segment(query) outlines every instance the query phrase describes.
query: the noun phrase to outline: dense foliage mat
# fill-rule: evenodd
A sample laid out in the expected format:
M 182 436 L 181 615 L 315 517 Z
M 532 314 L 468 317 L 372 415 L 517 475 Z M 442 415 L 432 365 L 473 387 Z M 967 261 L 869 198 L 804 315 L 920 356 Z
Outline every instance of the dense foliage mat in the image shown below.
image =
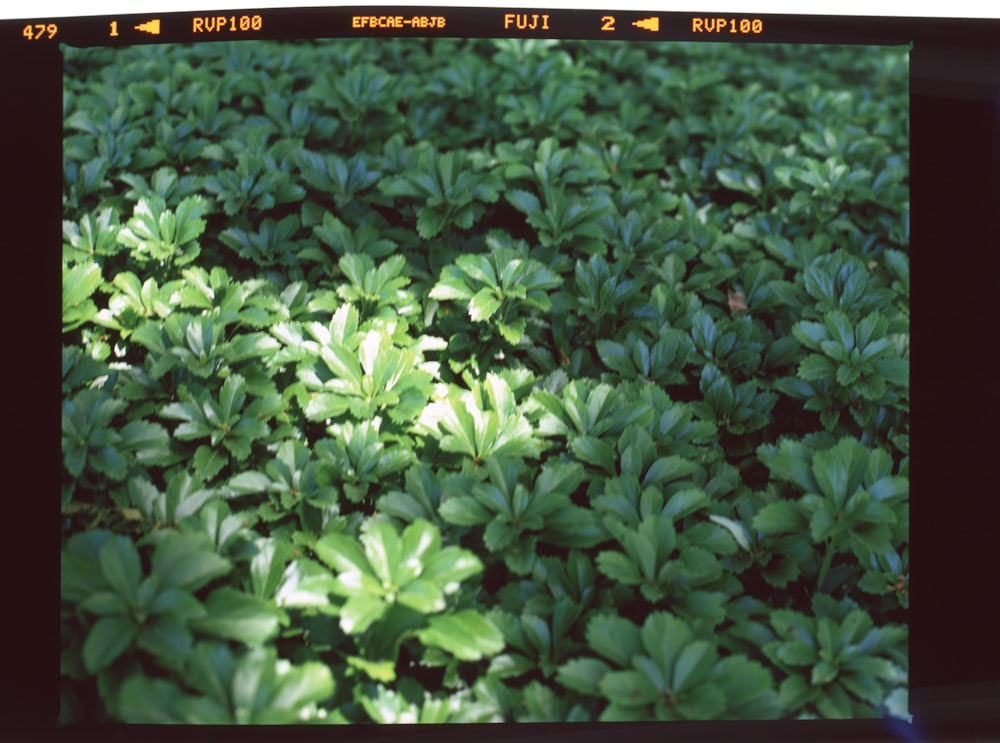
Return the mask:
M 464 40 L 366 40 L 66 50 L 62 381 L 62 720 L 210 723 L 668 720 L 905 715 L 907 674 L 909 394 L 908 113 L 906 49 Z

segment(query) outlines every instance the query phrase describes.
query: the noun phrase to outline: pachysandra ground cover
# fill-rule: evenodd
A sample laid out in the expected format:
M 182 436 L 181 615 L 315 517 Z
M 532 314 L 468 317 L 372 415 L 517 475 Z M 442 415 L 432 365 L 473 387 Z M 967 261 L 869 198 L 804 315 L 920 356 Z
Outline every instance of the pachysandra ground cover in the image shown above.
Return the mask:
M 62 441 L 62 720 L 207 723 L 685 720 L 905 715 L 907 678 L 909 395 L 909 234 L 907 49 L 901 48 L 424 39 L 368 39 L 65 50 Z

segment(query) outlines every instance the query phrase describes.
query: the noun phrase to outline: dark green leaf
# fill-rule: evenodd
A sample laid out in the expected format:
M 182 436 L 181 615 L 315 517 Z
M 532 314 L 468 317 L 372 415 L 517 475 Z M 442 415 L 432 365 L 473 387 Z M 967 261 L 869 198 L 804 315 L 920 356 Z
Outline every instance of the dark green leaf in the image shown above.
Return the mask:
M 215 636 L 239 641 L 251 645 L 258 645 L 274 638 L 277 634 L 282 613 L 270 603 L 236 590 L 228 586 L 223 586 L 212 592 L 205 602 L 206 616 L 193 621 L 192 625 L 195 629 Z
M 100 619 L 91 627 L 84 642 L 82 650 L 84 663 L 88 672 L 94 674 L 110 665 L 115 660 L 131 645 L 139 629 L 128 616 L 108 616 Z
M 152 562 L 152 573 L 157 576 L 163 586 L 192 590 L 197 590 L 217 578 L 228 573 L 232 568 L 231 562 L 216 553 L 211 541 L 204 535 L 191 533 L 189 534 L 171 533 L 159 545 L 153 555 Z
M 99 558 L 102 572 L 109 585 L 117 591 L 121 596 L 130 601 L 134 601 L 141 576 L 141 567 L 139 555 L 131 539 L 123 536 L 114 536 L 107 540 L 100 549 Z
M 634 671 L 618 671 L 609 673 L 603 677 L 600 683 L 600 691 L 613 703 L 626 707 L 647 705 L 655 701 L 660 693 L 644 674 Z
M 424 644 L 441 648 L 462 660 L 470 661 L 493 655 L 501 651 L 504 646 L 503 635 L 489 620 L 472 610 L 465 610 L 454 614 L 432 617 L 427 629 L 418 631 L 417 635 Z
M 577 658 L 560 666 L 556 679 L 564 686 L 574 691 L 591 696 L 597 696 L 601 693 L 600 684 L 603 677 L 612 670 L 605 662 L 593 658 Z

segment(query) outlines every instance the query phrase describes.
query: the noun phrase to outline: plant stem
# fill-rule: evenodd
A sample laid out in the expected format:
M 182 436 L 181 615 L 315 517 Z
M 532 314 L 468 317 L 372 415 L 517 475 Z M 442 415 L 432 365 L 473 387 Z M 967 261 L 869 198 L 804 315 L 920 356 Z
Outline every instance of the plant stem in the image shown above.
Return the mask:
M 830 568 L 834 554 L 830 540 L 827 540 L 826 546 L 826 550 L 823 562 L 820 571 L 817 584 L 817 591 L 822 591 L 822 588 Z

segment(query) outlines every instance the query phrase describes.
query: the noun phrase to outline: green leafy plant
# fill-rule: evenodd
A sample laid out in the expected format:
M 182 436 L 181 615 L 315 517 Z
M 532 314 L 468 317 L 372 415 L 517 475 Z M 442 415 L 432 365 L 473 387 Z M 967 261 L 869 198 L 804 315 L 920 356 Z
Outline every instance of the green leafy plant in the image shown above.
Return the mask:
M 173 281 L 161 287 L 153 277 L 140 284 L 138 277 L 130 271 L 116 274 L 111 283 L 118 291 L 109 300 L 107 309 L 98 311 L 93 318 L 94 322 L 108 328 L 118 330 L 124 339 L 141 324 L 151 318 L 165 319 L 173 310 L 171 299 L 177 284 Z
M 115 481 L 123 481 L 135 464 L 169 464 L 177 459 L 172 453 L 168 431 L 158 424 L 136 418 L 120 428 L 113 425 L 113 420 L 127 408 L 127 403 L 110 396 L 100 389 L 83 389 L 70 399 L 64 401 L 62 409 L 62 438 L 63 460 L 66 470 L 73 478 L 88 481 L 96 474 Z
M 558 679 L 563 686 L 585 695 L 602 697 L 607 703 L 600 717 L 602 721 L 629 720 L 673 720 L 721 718 L 742 719 L 771 717 L 779 707 L 771 676 L 761 664 L 738 655 L 720 658 L 714 643 L 694 635 L 686 623 L 667 612 L 656 612 L 648 617 L 641 628 L 624 618 L 598 614 L 588 624 L 586 634 L 589 649 L 601 657 L 586 656 L 569 661 L 559 668 Z
M 457 547 L 442 547 L 439 530 L 431 524 L 418 519 L 400 534 L 388 523 L 375 521 L 359 540 L 336 534 L 327 535 L 313 545 L 317 556 L 338 572 L 331 591 L 347 600 L 339 610 L 340 626 L 348 635 L 360 635 L 361 651 L 371 662 L 391 661 L 399 642 L 406 637 L 415 637 L 426 647 L 439 648 L 461 660 L 473 660 L 498 652 L 503 646 L 502 636 L 487 618 L 470 609 L 449 610 L 448 596 L 456 592 L 461 581 L 480 572 L 483 566 L 474 554 Z M 370 665 L 364 662 L 361 667 L 377 677 L 384 674 L 391 681 L 395 676 L 392 664 Z
M 542 469 L 530 490 L 518 480 L 526 472 L 522 461 L 500 459 L 493 455 L 485 461 L 489 480 L 480 484 L 469 478 L 456 477 L 445 483 L 439 513 L 448 523 L 464 526 L 486 525 L 482 537 L 489 552 L 502 553 L 506 564 L 514 573 L 527 573 L 531 568 L 535 557 L 534 546 L 539 539 L 565 547 L 589 547 L 605 539 L 604 531 L 591 513 L 571 504 L 570 497 L 583 480 L 583 470 L 578 464 L 553 464 Z
M 316 323 L 306 328 L 319 341 L 302 343 L 303 337 L 296 327 L 279 325 L 272 331 L 288 346 L 298 346 L 306 350 L 296 375 L 308 392 L 308 401 L 303 404 L 305 416 L 311 420 L 324 420 L 340 416 L 348 412 L 356 419 L 370 419 L 377 414 L 386 413 L 395 422 L 411 421 L 418 416 L 431 394 L 437 365 L 424 361 L 419 345 L 415 348 L 399 348 L 388 330 L 374 327 L 363 332 L 358 328 L 359 315 L 352 305 L 343 305 L 334 315 L 328 328 Z M 434 348 L 437 344 L 431 341 L 425 345 Z
M 556 722 L 908 716 L 910 280 L 907 49 L 895 47 L 583 42 L 570 39 L 460 39 L 362 36 L 321 41 L 65 48 L 62 217 L 61 722 L 166 723 Z
M 596 345 L 598 354 L 605 365 L 620 374 L 625 378 L 638 378 L 648 381 L 654 381 L 664 386 L 675 385 L 686 381 L 686 377 L 682 370 L 694 348 L 689 337 L 681 331 L 666 329 L 655 342 L 649 343 L 634 334 L 628 335 L 623 343 L 607 340 L 599 340 Z
M 117 235 L 119 243 L 133 250 L 131 254 L 136 261 L 154 261 L 169 268 L 188 264 L 196 260 L 201 251 L 197 238 L 203 233 L 206 223 L 201 217 L 206 207 L 204 200 L 199 197 L 190 197 L 182 201 L 175 211 L 168 210 L 162 197 L 155 195 L 139 201 L 131 218 Z
M 417 212 L 416 229 L 422 239 L 430 239 L 445 230 L 447 235 L 453 227 L 468 231 L 481 217 L 487 204 L 494 202 L 499 198 L 496 180 L 488 173 L 476 172 L 461 155 L 451 152 L 440 155 L 432 150 L 424 150 L 419 155 L 417 172 L 405 174 L 380 182 L 380 188 L 387 196 L 412 198 L 423 204 Z
M 330 432 L 334 434 L 334 438 L 323 439 L 314 446 L 319 462 L 329 471 L 323 477 L 324 481 L 334 478 L 341 483 L 345 494 L 352 501 L 359 502 L 367 496 L 370 490 L 390 474 L 404 469 L 415 461 L 411 450 L 403 446 L 387 446 L 379 437 L 381 418 L 354 424 L 350 422 L 329 427 Z
M 842 604 L 838 606 L 829 596 L 818 594 L 813 601 L 814 616 L 788 610 L 774 611 L 771 619 L 776 639 L 763 647 L 765 654 L 789 675 L 781 682 L 779 693 L 785 706 L 792 710 L 814 708 L 825 717 L 835 719 L 869 714 L 886 700 L 890 689 L 906 681 L 905 661 L 892 649 L 907 638 L 905 628 L 894 626 L 876 628 L 865 611 Z
M 192 477 L 190 473 L 180 470 L 174 470 L 169 477 L 166 490 L 161 491 L 147 478 L 137 477 L 129 480 L 128 487 L 130 501 L 145 519 L 160 524 L 177 523 L 198 513 L 202 506 L 211 499 L 223 495 L 217 488 L 205 488 L 203 483 Z
M 589 256 L 597 253 L 602 235 L 600 219 L 611 206 L 604 192 L 597 192 L 589 196 L 579 196 L 568 193 L 561 187 L 546 185 L 540 195 L 524 190 L 514 190 L 507 192 L 506 197 L 511 205 L 526 216 L 528 224 L 536 230 L 541 245 L 551 249 L 545 253 L 547 257 L 555 253 L 560 246 L 568 243 Z
M 564 599 L 556 602 L 549 617 L 538 616 L 525 611 L 518 616 L 500 611 L 493 612 L 492 619 L 500 626 L 510 651 L 493 657 L 489 671 L 499 678 L 514 678 L 538 669 L 545 678 L 552 678 L 560 665 L 581 648 L 571 637 L 571 632 L 581 613 L 581 607 L 571 601 Z
M 539 133 L 554 135 L 564 135 L 583 122 L 584 114 L 578 106 L 582 103 L 583 95 L 579 89 L 552 81 L 547 84 L 536 94 L 513 94 L 501 96 L 498 103 L 501 108 L 511 109 L 504 115 L 504 122 L 510 125 L 516 134 Z
M 489 374 L 484 382 L 475 384 L 467 391 L 454 390 L 444 399 L 432 401 L 424 410 L 419 421 L 420 428 L 439 439 L 441 450 L 467 456 L 478 465 L 488 457 L 508 456 L 537 457 L 541 449 L 540 443 L 533 438 L 530 421 L 520 412 L 509 384 L 501 377 Z
M 305 190 L 292 181 L 286 169 L 280 166 L 274 153 L 242 152 L 237 155 L 235 168 L 220 171 L 204 179 L 204 188 L 215 196 L 228 216 L 240 214 L 247 216 L 269 210 L 277 205 L 297 201 L 305 195 Z M 221 159 L 226 157 L 221 147 L 214 150 L 208 150 L 204 153 Z
M 63 278 L 63 310 L 62 319 L 64 332 L 75 329 L 92 320 L 98 315 L 98 310 L 91 297 L 102 284 L 100 265 L 94 263 L 75 266 L 71 270 L 64 267 Z
M 197 647 L 183 675 L 185 687 L 162 679 L 151 679 L 141 676 L 132 677 L 123 684 L 120 697 L 120 715 L 125 722 L 145 724 L 285 724 L 322 719 L 317 704 L 333 695 L 334 681 L 328 668 L 317 662 L 296 666 L 277 658 L 274 649 L 255 648 L 237 658 L 227 646 L 215 643 L 203 643 Z
M 245 470 L 231 478 L 225 487 L 235 495 L 266 494 L 267 500 L 258 506 L 258 512 L 264 521 L 274 521 L 290 514 L 297 514 L 303 522 L 310 519 L 314 522 L 318 515 L 315 510 L 336 505 L 339 499 L 338 489 L 330 483 L 330 476 L 324 472 L 323 466 L 313 458 L 312 453 L 301 441 L 285 440 L 278 446 L 275 458 L 266 463 L 263 471 Z
M 899 391 L 908 387 L 909 375 L 908 361 L 899 357 L 899 352 L 888 333 L 890 323 L 883 315 L 874 311 L 855 324 L 841 311 L 833 311 L 825 316 L 823 323 L 802 321 L 793 327 L 793 334 L 811 353 L 800 362 L 798 377 L 808 383 L 824 384 L 829 393 L 826 402 L 806 400 L 805 408 L 820 411 L 821 419 L 828 430 L 836 426 L 842 409 L 846 407 L 858 424 L 867 427 L 875 418 L 880 403 L 899 404 Z M 800 390 L 786 383 L 786 389 Z
M 515 246 L 499 235 L 492 235 L 486 239 L 491 251 L 489 255 L 464 255 L 457 258 L 455 264 L 444 268 L 441 278 L 428 295 L 431 299 L 467 301 L 468 317 L 474 322 L 489 322 L 509 344 L 518 344 L 525 335 L 528 319 L 533 311 L 546 311 L 552 307 L 547 291 L 559 286 L 561 279 L 540 263 L 527 257 L 524 243 Z
M 443 491 L 443 487 L 438 477 L 426 463 L 419 463 L 408 468 L 405 474 L 405 484 L 401 489 L 392 491 L 380 497 L 377 502 L 377 511 L 406 522 L 412 522 L 418 519 L 422 519 L 440 527 L 442 523 L 439 513 L 439 507 Z
M 382 174 L 379 170 L 371 169 L 363 156 L 356 156 L 346 160 L 336 155 L 323 155 L 303 149 L 298 154 L 298 162 L 304 181 L 313 188 L 332 198 L 337 207 L 342 209 L 348 206 L 360 194 L 378 183 Z M 337 120 L 325 119 L 329 122 Z
M 129 538 L 95 530 L 75 536 L 70 542 L 62 564 L 62 599 L 75 605 L 75 611 L 86 617 L 99 617 L 89 627 L 79 658 L 88 673 L 100 672 L 134 647 L 151 655 L 164 667 L 174 670 L 191 655 L 193 637 L 189 623 L 207 616 L 206 608 L 192 593 L 232 569 L 231 563 L 216 554 L 207 540 L 196 535 L 168 534 L 160 541 L 151 558 L 151 572 L 145 576 L 139 553 Z
M 769 422 L 769 414 L 778 398 L 776 394 L 768 392 L 759 392 L 757 383 L 751 380 L 735 386 L 713 364 L 708 364 L 703 368 L 700 387 L 704 396 L 702 402 L 693 404 L 702 419 L 713 420 L 722 428 L 736 434 L 744 434 L 764 428 Z
M 380 316 L 387 319 L 413 314 L 417 309 L 414 297 L 404 289 L 411 281 L 403 274 L 405 259 L 401 256 L 393 256 L 382 263 L 376 268 L 372 259 L 366 255 L 349 253 L 340 259 L 339 264 L 341 271 L 351 284 L 339 287 L 338 294 L 344 301 L 358 305 L 362 317 Z
M 148 323 L 142 325 L 132 333 L 131 340 L 151 352 L 146 357 L 150 376 L 157 380 L 170 372 L 177 371 L 179 377 L 207 379 L 243 360 L 254 358 L 267 358 L 278 348 L 277 342 L 263 333 L 237 333 L 227 339 L 227 327 L 236 319 L 218 314 L 203 314 L 196 316 L 174 311 L 162 324 Z
M 115 256 L 122 248 L 116 237 L 120 228 L 117 217 L 113 209 L 107 207 L 96 214 L 85 214 L 79 222 L 63 221 L 63 237 L 64 241 L 63 254 L 64 260 L 77 264 L 85 263 L 99 256 Z
M 366 255 L 374 259 L 387 257 L 393 253 L 398 246 L 394 241 L 381 237 L 379 231 L 372 227 L 361 226 L 356 230 L 352 230 L 339 219 L 328 212 L 323 216 L 322 223 L 313 227 L 313 233 L 323 244 L 332 249 L 339 257 L 351 253 Z M 329 273 L 333 264 L 325 250 L 305 248 L 299 252 L 299 259 L 314 258 L 321 262 Z
M 195 452 L 195 466 L 206 479 L 214 476 L 228 463 L 227 451 L 236 461 L 244 461 L 250 456 L 252 444 L 266 438 L 271 431 L 266 421 L 283 408 L 280 396 L 272 395 L 254 400 L 248 404 L 246 382 L 242 376 L 234 374 L 224 382 L 217 399 L 206 391 L 196 396 L 181 389 L 181 401 L 167 405 L 160 411 L 163 418 L 183 421 L 174 429 L 173 436 L 182 441 L 195 441 L 208 439 L 208 444 L 201 444 Z
M 891 550 L 908 531 L 908 511 L 892 507 L 904 500 L 908 491 L 908 480 L 892 474 L 893 461 L 884 451 L 867 449 L 856 439 L 844 438 L 833 446 L 816 452 L 800 443 L 786 440 L 777 446 L 762 447 L 760 455 L 767 467 L 781 480 L 786 480 L 804 494 L 796 499 L 781 499 L 768 504 L 754 516 L 754 526 L 766 534 L 778 535 L 795 531 L 807 531 L 814 545 L 822 545 L 823 560 L 816 579 L 818 588 L 829 590 L 830 569 L 837 554 L 851 554 L 866 563 L 871 552 L 877 554 Z
M 236 253 L 240 258 L 251 261 L 261 267 L 270 268 L 276 264 L 294 266 L 298 265 L 297 245 L 294 239 L 300 228 L 299 216 L 292 214 L 277 222 L 268 218 L 264 219 L 256 230 L 249 230 L 236 227 L 232 227 L 222 232 L 219 236 L 220 241 Z

